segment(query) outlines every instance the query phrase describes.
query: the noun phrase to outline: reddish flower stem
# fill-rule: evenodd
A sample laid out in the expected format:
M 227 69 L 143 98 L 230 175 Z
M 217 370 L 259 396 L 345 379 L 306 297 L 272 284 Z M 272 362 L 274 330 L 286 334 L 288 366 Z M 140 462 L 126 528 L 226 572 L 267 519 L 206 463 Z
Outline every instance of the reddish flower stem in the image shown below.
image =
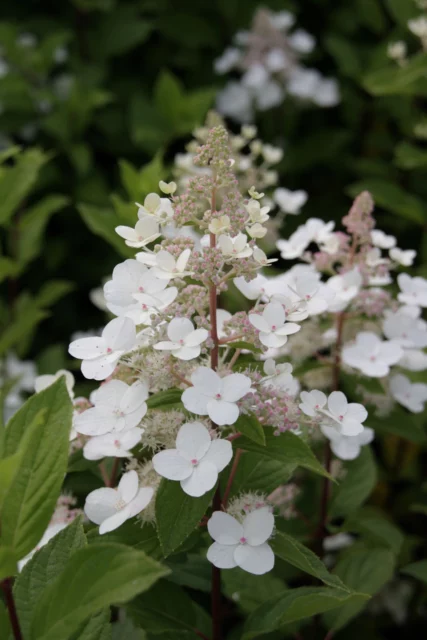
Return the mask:
M 228 479 L 226 487 L 223 495 L 222 502 L 222 508 L 225 509 L 227 505 L 228 500 L 232 485 L 237 469 L 241 456 L 243 452 L 241 449 L 237 449 L 236 453 L 230 473 Z
M 14 639 L 17 640 L 23 640 L 23 636 L 21 631 L 18 617 L 15 605 L 12 588 L 12 578 L 5 578 L 0 584 L 4 594 L 5 602 L 8 611 Z

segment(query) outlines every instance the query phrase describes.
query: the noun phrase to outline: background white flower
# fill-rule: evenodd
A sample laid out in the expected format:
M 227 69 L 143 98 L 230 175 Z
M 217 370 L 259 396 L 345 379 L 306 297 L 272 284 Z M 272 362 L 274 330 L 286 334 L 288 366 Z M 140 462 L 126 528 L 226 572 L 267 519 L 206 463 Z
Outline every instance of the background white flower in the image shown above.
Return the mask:
M 321 431 L 330 441 L 331 450 L 339 458 L 343 460 L 351 460 L 355 459 L 359 456 L 362 446 L 370 443 L 374 438 L 374 431 L 366 426 L 362 432 L 355 436 L 345 436 L 333 427 L 325 425 L 321 425 Z
M 371 232 L 371 240 L 374 246 L 383 249 L 391 249 L 396 246 L 396 238 L 393 236 L 385 234 L 384 232 L 378 229 L 373 229 Z
M 421 413 L 424 409 L 424 405 L 427 400 L 427 385 L 423 383 L 412 383 L 409 378 L 401 374 L 396 374 L 390 378 L 390 382 L 389 386 L 392 397 L 399 403 L 413 413 Z
M 274 527 L 274 517 L 268 507 L 263 507 L 248 514 L 241 524 L 229 514 L 216 510 L 208 522 L 208 532 L 215 541 L 208 549 L 207 558 L 213 565 L 221 569 L 230 569 L 238 566 L 251 574 L 261 575 L 270 571 L 274 565 L 274 554 L 267 541 L 272 534 Z
M 427 280 L 421 277 L 412 277 L 405 273 L 400 273 L 396 279 L 401 290 L 397 297 L 400 302 L 409 305 L 417 305 L 423 307 L 427 307 Z
M 388 375 L 391 366 L 397 363 L 403 355 L 403 351 L 399 344 L 393 341 L 383 341 L 375 334 L 371 332 L 360 332 L 356 337 L 354 344 L 349 345 L 345 345 L 342 351 L 342 361 L 346 364 L 359 370 L 367 376 L 372 377 L 383 377 Z
M 94 523 L 100 525 L 99 532 L 102 535 L 119 527 L 127 520 L 137 515 L 148 505 L 152 498 L 154 491 L 151 487 L 139 487 L 139 482 L 137 472 L 133 470 L 127 472 L 122 476 L 117 489 L 109 488 L 102 488 L 95 490 L 88 494 L 85 504 L 84 509 L 86 516 Z
M 130 318 L 123 317 L 114 319 L 107 324 L 102 333 L 101 337 L 91 337 L 78 339 L 69 345 L 69 353 L 74 357 L 82 360 L 81 369 L 84 376 L 89 379 L 103 380 L 112 374 L 120 357 L 125 353 L 133 348 L 136 340 L 136 330 L 134 322 Z
M 70 398 L 73 399 L 74 397 L 74 388 L 75 380 L 73 374 L 67 370 L 61 369 L 52 375 L 48 374 L 37 376 L 34 382 L 35 393 L 38 393 L 43 390 L 50 386 L 60 378 L 63 377 L 65 378 L 66 385 Z
M 228 258 L 245 258 L 251 256 L 253 251 L 247 242 L 246 234 L 240 233 L 233 237 L 223 234 L 218 237 L 218 245 L 223 255 Z
M 99 460 L 105 457 L 132 457 L 131 451 L 140 441 L 144 429 L 135 427 L 119 433 L 109 433 L 91 438 L 85 445 L 83 449 L 83 454 L 86 459 L 91 460 Z
M 356 297 L 362 285 L 363 281 L 362 277 L 358 268 L 354 268 L 344 274 L 330 277 L 327 282 L 327 286 L 335 292 L 335 296 L 331 301 L 329 305 L 329 310 L 335 312 L 344 310 L 348 305 L 350 301 Z
M 158 350 L 165 350 L 170 351 L 174 357 L 184 360 L 190 360 L 199 356 L 201 351 L 201 343 L 207 339 L 208 335 L 208 331 L 204 329 L 195 329 L 193 323 L 187 318 L 175 318 L 168 324 L 167 333 L 170 341 L 162 341 L 155 344 L 154 348 Z
M 394 261 L 403 266 L 412 266 L 416 256 L 417 252 L 414 250 L 403 250 L 399 248 L 395 247 L 389 250 L 389 255 L 390 259 L 394 260 Z
M 249 320 L 254 327 L 259 330 L 259 339 L 263 345 L 272 348 L 282 347 L 288 341 L 288 335 L 294 334 L 300 330 L 300 325 L 290 322 L 286 322 L 286 314 L 282 305 L 277 303 L 268 303 L 264 309 L 262 315 L 256 314 L 249 314 Z
M 327 417 L 332 419 L 334 428 L 338 430 L 343 436 L 355 436 L 361 433 L 364 428 L 362 423 L 366 420 L 368 414 L 365 408 L 360 403 L 348 403 L 348 402 L 343 392 L 335 391 L 329 395 L 327 403 L 327 410 L 322 408 L 321 413 Z M 324 419 L 323 425 L 328 424 Z
M 134 228 L 122 225 L 115 228 L 116 233 L 121 237 L 125 239 L 125 245 L 135 248 L 140 248 L 149 244 L 155 240 L 161 235 L 159 229 L 159 222 L 153 218 L 146 217 L 137 221 L 137 222 Z
M 327 402 L 327 396 L 321 391 L 313 390 L 309 392 L 305 391 L 301 392 L 300 397 L 302 401 L 299 405 L 299 408 L 307 415 L 311 417 L 315 417 L 320 410 L 324 408 Z
M 306 203 L 308 196 L 306 192 L 302 190 L 298 190 L 293 192 L 285 188 L 279 188 L 274 191 L 273 198 L 283 212 L 295 215 L 299 214 L 302 206 Z
M 218 475 L 228 464 L 232 458 L 232 445 L 228 440 L 220 439 L 212 440 L 208 430 L 201 422 L 184 423 L 179 430 L 176 441 L 176 449 L 169 449 L 157 453 L 152 460 L 154 468 L 158 474 L 168 479 L 179 481 L 184 492 L 193 497 L 199 497 L 214 487 L 218 479 Z
M 234 424 L 239 417 L 239 409 L 236 403 L 251 390 L 251 381 L 249 377 L 239 373 L 230 374 L 222 378 L 214 371 L 206 367 L 200 367 L 191 375 L 192 386 L 184 391 L 181 398 L 185 408 L 196 415 L 208 415 L 214 423 L 220 426 Z
M 173 209 L 171 201 L 167 198 L 161 198 L 155 193 L 151 193 L 146 196 L 143 205 L 136 203 L 139 208 L 138 211 L 138 218 L 142 219 L 147 216 L 153 216 L 158 219 L 161 223 L 165 223 L 173 217 Z

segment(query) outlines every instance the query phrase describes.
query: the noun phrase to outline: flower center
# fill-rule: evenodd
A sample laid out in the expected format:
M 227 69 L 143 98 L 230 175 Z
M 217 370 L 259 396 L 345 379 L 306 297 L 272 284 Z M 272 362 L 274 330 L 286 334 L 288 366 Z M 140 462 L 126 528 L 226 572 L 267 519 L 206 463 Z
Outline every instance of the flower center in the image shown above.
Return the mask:
M 376 356 L 370 356 L 370 360 L 371 362 L 375 362 L 376 360 Z
M 271 327 L 273 331 L 276 330 L 277 326 L 276 325 L 272 325 L 272 327 Z
M 215 396 L 216 399 L 221 399 L 221 397 L 222 397 L 220 393 L 217 393 Z
M 116 502 L 114 506 L 115 506 L 116 511 L 119 511 L 125 508 L 127 503 L 121 498 L 119 498 Z
M 180 345 L 184 345 L 185 343 L 183 339 L 180 339 L 179 342 Z
M 197 466 L 199 461 L 197 459 L 193 459 L 192 458 L 191 463 L 193 466 Z
M 108 354 L 112 353 L 112 349 L 109 347 L 107 347 L 106 351 L 108 352 L 106 353 L 110 353 Z
M 139 286 L 138 288 L 139 292 L 144 292 L 144 288 L 143 286 Z
M 239 541 L 241 545 L 242 544 L 246 544 L 247 543 L 247 539 L 245 537 L 241 537 Z
M 120 442 L 119 440 L 115 440 L 114 442 L 114 446 L 118 449 L 120 448 Z
M 344 417 L 345 416 L 342 415 L 338 416 L 340 421 L 342 421 Z

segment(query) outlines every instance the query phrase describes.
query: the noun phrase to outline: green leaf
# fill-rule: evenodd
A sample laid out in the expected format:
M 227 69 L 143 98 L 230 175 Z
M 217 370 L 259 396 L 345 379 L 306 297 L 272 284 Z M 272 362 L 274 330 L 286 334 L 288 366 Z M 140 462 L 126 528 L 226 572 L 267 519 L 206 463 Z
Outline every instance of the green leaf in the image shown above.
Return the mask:
M 165 556 L 169 555 L 179 547 L 196 528 L 211 502 L 216 489 L 215 487 L 201 497 L 195 498 L 190 496 L 185 493 L 178 482 L 162 479 L 160 486 L 156 495 L 155 509 L 159 540 Z
M 277 487 L 287 482 L 292 475 L 294 468 L 277 460 L 265 458 L 265 456 L 249 452 L 244 452 L 240 459 L 233 481 L 231 489 L 231 496 L 240 492 L 255 491 L 259 491 L 268 495 Z
M 299 466 L 300 466 L 326 477 L 330 477 L 306 443 L 298 436 L 290 432 L 286 432 L 278 436 L 273 436 L 273 429 L 270 427 L 264 427 L 266 442 L 265 447 L 256 444 L 248 438 L 242 437 L 235 441 L 237 447 L 249 451 L 259 454 L 271 459 L 279 461 L 286 466 L 288 472 L 291 473 Z
M 187 631 L 192 634 L 188 636 L 189 640 L 195 637 L 194 630 L 198 630 L 210 637 L 211 630 L 209 616 L 178 586 L 166 581 L 159 581 L 149 592 L 135 598 L 126 608 L 132 620 L 149 633 L 157 636 L 161 634 L 170 632 L 174 634 Z M 175 636 L 171 637 L 187 638 L 187 636 Z
M 407 2 L 407 0 L 385 0 L 385 3 L 392 17 L 403 26 L 406 31 L 407 27 L 407 23 L 410 19 L 415 17 L 419 14 L 419 10 L 415 2 Z
M 163 557 L 158 538 L 156 529 L 153 525 L 145 523 L 143 527 L 138 523 L 133 520 L 129 520 L 115 530 L 100 536 L 96 526 L 87 533 L 87 539 L 90 544 L 102 542 L 110 542 L 124 544 L 129 547 L 140 550 L 155 559 L 162 559 Z
M 6 639 L 14 636 L 11 636 L 12 632 L 9 615 L 5 605 L 1 600 L 0 603 L 0 637 Z
M 111 640 L 112 636 L 112 629 L 110 622 L 111 613 L 109 607 L 95 614 L 80 626 L 80 627 L 70 638 L 70 640 Z
M 402 547 L 404 541 L 404 537 L 399 528 L 384 517 L 382 513 L 373 508 L 365 508 L 351 515 L 345 522 L 343 526 L 344 530 L 360 534 L 364 537 L 365 541 L 370 541 L 377 546 L 381 546 L 386 547 L 392 550 L 394 554 L 398 555 Z
M 265 445 L 266 443 L 264 428 L 258 420 L 253 414 L 249 414 L 245 415 L 241 414 L 235 424 L 235 429 L 254 442 L 260 445 Z
M 17 560 L 15 557 L 14 550 L 10 547 L 0 546 L 0 581 L 12 576 L 15 575 L 17 568 Z
M 164 70 L 157 78 L 154 90 L 154 100 L 158 110 L 171 130 L 175 131 L 179 130 L 180 118 L 183 107 L 183 99 L 184 93 L 183 88 L 178 80 L 173 74 L 168 71 Z
M 387 550 L 381 549 L 366 550 L 360 549 L 354 549 L 347 552 L 338 563 L 334 572 L 340 577 L 347 586 L 357 591 L 362 591 L 367 594 L 372 595 L 379 591 L 386 582 L 392 578 L 394 572 L 395 560 L 394 554 Z M 333 630 L 337 630 L 343 627 L 363 609 L 366 603 L 360 600 L 348 603 L 338 611 L 329 613 L 324 617 L 326 625 Z
M 63 572 L 45 590 L 34 611 L 29 640 L 68 640 L 83 621 L 100 610 L 113 604 L 124 603 L 151 586 L 160 578 L 168 574 L 167 569 L 141 552 L 119 544 L 101 543 L 78 550 L 69 561 Z
M 51 386 L 27 402 L 15 415 L 4 430 L 3 451 L 6 456 L 11 455 L 15 452 L 26 429 L 33 424 L 28 436 L 23 438 L 22 443 L 23 450 L 19 467 L 4 498 L 1 516 L 1 543 L 14 548 L 17 557 L 22 558 L 37 545 L 48 525 L 60 492 L 67 466 L 72 410 L 72 406 L 64 379 L 62 378 Z
M 221 572 L 221 577 L 224 593 L 230 600 L 234 600 L 238 606 L 245 614 L 249 614 L 266 601 L 270 599 L 274 596 L 282 595 L 287 589 L 285 583 L 277 577 L 269 573 L 261 575 L 253 575 L 243 571 L 239 568 L 237 568 Z
M 0 256 L 0 283 L 6 279 L 11 277 L 15 277 L 19 271 L 19 265 L 15 262 L 9 258 Z
M 181 586 L 210 593 L 212 587 L 211 582 L 212 566 L 205 556 L 195 553 L 179 554 L 167 561 L 167 565 L 171 570 L 171 574 L 168 578 L 168 580 Z
M 409 170 L 419 168 L 427 167 L 427 151 L 408 142 L 402 142 L 395 148 L 395 165 L 401 168 Z
M 75 287 L 74 283 L 64 280 L 50 280 L 44 284 L 37 294 L 36 301 L 40 307 L 49 307 L 73 290 Z
M 51 216 L 63 208 L 68 204 L 69 199 L 62 195 L 51 194 L 26 211 L 19 221 L 18 228 L 17 259 L 19 263 L 21 271 L 30 262 L 39 255 L 42 250 L 43 235 L 46 227 Z
M 343 464 L 345 472 L 344 478 L 336 485 L 333 488 L 332 496 L 329 505 L 329 514 L 331 518 L 347 515 L 361 506 L 369 496 L 375 487 L 377 480 L 377 472 L 374 458 L 370 446 L 362 447 L 361 453 L 358 458 L 352 461 L 348 461 Z
M 126 5 L 118 6 L 112 11 L 105 14 L 97 23 L 97 28 L 91 34 L 89 40 L 89 44 L 92 56 L 96 59 L 104 59 L 122 55 L 136 47 L 147 39 L 152 31 L 152 27 L 151 23 L 140 17 L 140 11 L 138 7 L 128 4 Z
M 337 576 L 331 574 L 326 568 L 320 558 L 296 539 L 282 531 L 277 531 L 273 539 L 269 542 L 275 554 L 291 565 L 317 578 L 327 585 L 331 587 L 350 591 Z
M 93 233 L 101 237 L 106 241 L 122 256 L 126 258 L 134 257 L 134 253 L 130 248 L 126 246 L 124 240 L 116 234 L 115 229 L 121 222 L 113 211 L 104 207 L 88 204 L 79 204 L 77 208 L 81 216 L 88 227 Z
M 21 313 L 17 314 L 17 320 L 9 325 L 0 336 L 0 355 L 1 355 L 25 339 L 28 333 L 29 333 L 44 319 L 49 315 L 46 311 L 38 309 L 35 304 L 31 305 L 27 305 L 27 313 Z
M 352 185 L 348 188 L 348 192 L 353 198 L 361 192 L 365 190 L 369 191 L 372 195 L 377 205 L 403 218 L 419 224 L 424 224 L 427 219 L 427 208 L 419 198 L 407 192 L 396 183 L 378 178 L 371 178 Z
M 412 56 L 404 66 L 399 67 L 395 65 L 382 69 L 371 72 L 363 78 L 363 87 L 374 96 L 397 95 L 402 95 L 415 93 L 418 89 L 417 84 L 419 80 L 424 79 L 427 71 L 427 54 L 423 52 Z
M 10 167 L 3 167 L 0 177 L 0 224 L 7 223 L 35 184 L 41 167 L 48 161 L 49 157 L 38 149 L 30 149 L 17 156 L 14 166 Z
M 331 609 L 339 608 L 346 604 L 350 607 L 351 603 L 355 605 L 365 602 L 367 595 L 323 587 L 301 587 L 286 591 L 284 594 L 272 598 L 265 602 L 252 613 L 248 618 L 245 625 L 242 640 L 249 640 L 282 628 L 288 623 L 303 619 L 310 618 Z
M 149 409 L 169 410 L 174 406 L 181 406 L 182 408 L 181 398 L 183 391 L 179 389 L 169 389 L 167 390 L 158 392 L 150 396 L 147 400 L 147 405 Z
M 74 520 L 70 525 L 57 534 L 30 559 L 16 579 L 14 586 L 14 595 L 21 627 L 24 638 L 29 636 L 31 621 L 34 609 L 38 602 L 44 590 L 48 587 L 50 583 L 58 577 L 66 567 L 69 560 L 76 551 L 86 546 L 86 540 L 83 529 L 81 517 Z
M 420 560 L 422 561 L 415 562 L 405 566 L 400 571 L 405 574 L 413 577 L 417 579 L 426 584 L 427 584 L 427 560 Z
M 120 174 L 122 182 L 130 199 L 137 201 L 142 202 L 147 194 L 151 192 L 157 192 L 159 188 L 159 181 L 162 180 L 165 174 L 165 170 L 162 159 L 162 155 L 158 153 L 154 157 L 151 162 L 145 165 L 142 169 L 138 170 L 129 162 L 123 159 L 119 161 Z M 133 208 L 133 219 L 136 215 L 135 208 L 132 204 Z

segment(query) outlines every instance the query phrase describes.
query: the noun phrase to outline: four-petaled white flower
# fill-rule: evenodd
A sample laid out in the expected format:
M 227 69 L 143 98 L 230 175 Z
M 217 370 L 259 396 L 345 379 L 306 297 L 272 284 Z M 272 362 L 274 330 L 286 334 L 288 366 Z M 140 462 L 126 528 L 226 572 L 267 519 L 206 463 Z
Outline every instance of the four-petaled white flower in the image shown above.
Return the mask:
M 115 228 L 116 233 L 121 237 L 125 239 L 125 244 L 130 247 L 139 248 L 146 246 L 155 240 L 161 235 L 159 229 L 159 222 L 154 218 L 145 217 L 139 220 L 138 220 L 134 228 L 122 225 Z
M 210 233 L 215 234 L 213 235 L 218 235 L 225 232 L 230 228 L 231 224 L 230 219 L 227 215 L 223 215 L 215 218 L 211 221 L 208 228 Z
M 381 249 L 393 249 L 396 245 L 396 238 L 393 236 L 385 234 L 382 230 L 375 229 L 371 231 L 371 240 L 373 245 Z
M 357 436 L 347 436 L 342 434 L 334 427 L 325 425 L 321 425 L 321 431 L 330 441 L 331 450 L 339 458 L 343 460 L 353 460 L 357 458 L 361 451 L 361 447 L 371 442 L 374 437 L 374 433 L 373 429 L 366 427 Z
M 295 259 L 301 257 L 304 252 L 310 243 L 310 237 L 305 228 L 306 227 L 300 227 L 286 240 L 281 239 L 277 241 L 276 245 L 280 252 L 283 259 Z
M 253 252 L 253 259 L 257 262 L 262 266 L 268 266 L 272 263 L 277 261 L 279 259 L 275 258 L 267 258 L 267 256 L 264 251 L 257 247 L 254 247 Z
M 400 345 L 393 341 L 383 341 L 375 334 L 371 332 L 361 332 L 357 335 L 353 344 L 345 345 L 342 351 L 342 361 L 347 365 L 359 370 L 365 375 L 371 377 L 383 377 L 389 374 L 390 367 L 398 362 L 403 355 L 403 351 Z
M 286 286 L 290 292 L 290 298 L 296 297 L 305 303 L 305 310 L 309 316 L 319 315 L 327 310 L 329 305 L 335 296 L 334 290 L 320 281 L 320 274 L 314 273 L 308 273 L 297 274 L 293 280 Z
M 249 227 L 245 227 L 248 234 L 251 238 L 256 239 L 263 238 L 267 233 L 267 228 L 263 226 L 259 223 L 255 223 Z
M 149 272 L 146 266 L 136 260 L 128 259 L 114 268 L 111 280 L 104 285 L 104 294 L 107 306 L 114 314 L 119 315 L 116 311 L 129 306 L 135 303 L 134 294 L 140 292 L 144 292 L 144 280 Z
M 236 403 L 251 391 L 251 381 L 249 377 L 239 373 L 230 374 L 222 378 L 212 369 L 205 367 L 200 367 L 193 372 L 191 379 L 193 386 L 184 391 L 181 398 L 185 409 L 197 415 L 208 415 L 213 422 L 220 426 L 234 424 L 239 417 L 239 409 Z
M 268 281 L 266 277 L 258 273 L 255 278 L 247 282 L 244 276 L 240 276 L 233 279 L 233 281 L 236 287 L 244 296 L 250 300 L 255 300 L 259 298 L 266 293 L 266 286 Z
M 179 430 L 176 440 L 176 449 L 165 450 L 156 454 L 152 460 L 155 471 L 160 475 L 170 480 L 179 481 L 184 492 L 193 497 L 200 497 L 214 487 L 218 479 L 218 475 L 228 464 L 232 458 L 232 445 L 228 440 L 220 439 L 212 439 L 207 428 L 201 422 L 184 423 Z
M 35 392 L 38 393 L 43 390 L 50 386 L 60 378 L 63 377 L 65 378 L 66 387 L 71 400 L 74 398 L 74 394 L 73 387 L 74 389 L 75 380 L 73 374 L 67 370 L 61 369 L 52 375 L 48 374 L 38 376 L 35 378 L 34 385 Z
M 259 338 L 262 344 L 271 348 L 277 348 L 283 346 L 288 341 L 288 335 L 294 334 L 300 330 L 300 325 L 290 322 L 286 322 L 286 314 L 282 305 L 277 303 L 268 303 L 264 309 L 262 315 L 256 314 L 249 314 L 249 320 L 254 327 L 259 330 Z
M 292 374 L 293 366 L 289 363 L 276 364 L 275 359 L 269 358 L 265 361 L 263 369 L 266 377 L 261 380 L 262 383 L 268 386 L 272 386 L 283 389 L 291 395 L 297 395 L 299 388 L 299 381 L 293 377 Z
M 217 243 L 224 257 L 229 258 L 246 258 L 251 256 L 253 251 L 247 242 L 247 235 L 240 233 L 234 237 L 228 235 L 222 234 L 218 237 Z
M 420 318 L 421 308 L 414 306 L 403 306 L 395 312 L 388 312 L 383 323 L 383 330 L 384 334 L 388 339 L 396 342 L 404 348 L 423 348 L 427 346 L 427 322 Z
M 172 355 L 177 358 L 183 360 L 190 360 L 199 356 L 201 351 L 201 343 L 207 339 L 209 332 L 205 329 L 195 329 L 193 323 L 187 318 L 175 318 L 168 324 L 167 333 L 170 341 L 161 341 L 154 345 L 154 349 L 171 351 Z
M 299 214 L 301 208 L 306 202 L 308 197 L 306 192 L 302 190 L 295 191 L 293 192 L 285 188 L 277 188 L 272 197 L 283 212 L 295 215 Z
M 427 279 L 420 277 L 412 277 L 405 273 L 400 273 L 397 278 L 397 281 L 401 291 L 397 296 L 399 301 L 408 305 L 417 305 L 423 307 L 427 307 Z
M 132 457 L 131 450 L 140 442 L 144 429 L 135 427 L 119 433 L 109 433 L 91 438 L 85 445 L 83 449 L 83 454 L 86 459 L 91 460 L 99 460 L 105 457 Z
M 139 487 L 139 482 L 137 472 L 133 470 L 127 472 L 122 476 L 117 489 L 109 488 L 102 488 L 94 490 L 87 496 L 84 508 L 85 513 L 89 520 L 100 526 L 99 531 L 100 535 L 107 533 L 119 527 L 127 520 L 137 515 L 148 505 L 152 498 L 154 491 L 151 487 Z
M 159 220 L 162 224 L 167 222 L 173 218 L 173 209 L 171 201 L 167 198 L 161 198 L 155 193 L 151 193 L 146 196 L 143 205 L 136 203 L 139 208 L 138 211 L 138 218 L 141 219 L 148 216 L 153 216 Z
M 319 415 L 322 417 L 322 425 L 328 426 L 332 426 L 341 434 L 345 436 L 356 436 L 363 432 L 364 427 L 362 423 L 366 420 L 368 414 L 365 408 L 360 403 L 348 403 L 344 393 L 337 391 L 332 392 L 328 397 L 322 392 L 315 389 L 310 392 L 303 391 L 300 395 L 302 401 L 299 406 L 303 413 L 311 417 Z
M 208 522 L 208 531 L 215 542 L 208 549 L 207 558 L 216 567 L 222 569 L 230 569 L 238 567 L 252 574 L 261 575 L 270 571 L 274 566 L 274 554 L 271 548 L 267 543 L 273 532 L 274 526 L 274 517 L 268 507 L 263 507 L 248 514 L 241 523 L 230 515 L 221 511 L 215 511 Z
M 260 202 L 256 199 L 250 199 L 246 205 L 244 205 L 249 215 L 250 221 L 252 223 L 259 223 L 261 224 L 265 222 L 269 219 L 269 215 L 270 207 L 268 206 L 261 207 Z
M 417 252 L 414 250 L 403 250 L 399 248 L 395 247 L 389 250 L 389 255 L 390 259 L 403 266 L 412 266 L 416 256 Z
M 168 251 L 162 250 L 157 253 L 147 253 L 141 252 L 136 255 L 137 259 L 141 262 L 152 266 L 152 274 L 158 279 L 168 281 L 177 277 L 181 278 L 187 276 L 192 275 L 192 272 L 186 270 L 187 263 L 191 255 L 191 249 L 186 249 L 176 258 Z
M 327 286 L 335 292 L 335 297 L 329 302 L 329 310 L 335 312 L 344 310 L 352 299 L 358 294 L 363 282 L 361 274 L 358 268 L 356 267 L 344 274 L 331 277 L 327 282 Z
M 139 381 L 129 386 L 124 382 L 119 380 L 111 380 L 101 386 L 91 394 L 91 400 L 94 406 L 79 414 L 74 421 L 75 430 L 85 435 L 99 436 L 109 433 L 126 431 L 137 426 L 145 415 L 147 411 L 146 399 L 148 398 L 148 388 L 146 383 Z
M 421 413 L 424 409 L 424 405 L 427 400 L 427 385 L 423 383 L 412 383 L 409 378 L 400 374 L 390 377 L 390 393 L 395 400 L 410 411 L 414 413 Z
M 130 318 L 124 317 L 114 319 L 107 324 L 102 333 L 101 337 L 91 337 L 83 338 L 73 341 L 69 346 L 69 353 L 74 357 L 82 360 L 81 369 L 84 376 L 89 379 L 104 380 L 113 373 L 117 363 L 123 354 L 131 350 L 135 344 L 136 338 L 136 330 L 134 322 Z

